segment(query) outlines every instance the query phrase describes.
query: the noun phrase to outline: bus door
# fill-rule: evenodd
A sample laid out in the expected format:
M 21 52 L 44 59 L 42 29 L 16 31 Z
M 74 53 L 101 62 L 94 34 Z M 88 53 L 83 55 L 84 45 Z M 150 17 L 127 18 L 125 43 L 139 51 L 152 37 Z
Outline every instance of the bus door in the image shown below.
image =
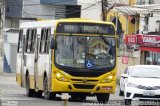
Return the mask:
M 35 89 L 38 90 L 38 66 L 39 52 L 39 48 L 40 38 L 39 37 L 41 36 L 37 35 L 36 37 L 35 50 L 35 62 L 33 63 L 35 63 L 34 67 L 34 71 L 35 85 Z
M 21 75 L 21 86 L 24 87 L 25 81 L 24 67 L 25 63 L 25 57 L 24 53 L 25 49 L 25 35 L 22 35 L 22 46 L 21 59 L 21 64 L 20 68 L 21 72 L 20 71 Z

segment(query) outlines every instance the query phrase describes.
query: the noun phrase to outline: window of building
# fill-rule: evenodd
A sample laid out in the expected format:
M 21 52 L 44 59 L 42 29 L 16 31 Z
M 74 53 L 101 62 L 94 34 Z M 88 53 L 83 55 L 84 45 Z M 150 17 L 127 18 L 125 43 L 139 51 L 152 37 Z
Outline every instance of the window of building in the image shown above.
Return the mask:
M 75 6 L 71 5 L 67 5 L 66 8 L 66 16 L 64 17 L 69 18 L 80 18 L 81 10 L 81 6 L 79 5 L 73 5 Z
M 26 40 L 26 45 L 25 52 L 29 53 L 34 52 L 35 49 L 34 44 L 35 46 L 36 33 L 36 29 L 29 29 L 28 31 L 27 29 Z
M 21 52 L 22 50 L 22 42 L 23 30 L 20 30 L 19 33 L 18 45 L 17 52 Z
M 149 4 L 154 4 L 155 2 L 155 0 L 149 0 Z
M 144 61 L 145 59 L 145 64 L 150 65 L 160 65 L 160 52 L 158 52 L 146 51 L 145 54 L 144 59 L 145 57 Z
M 152 59 L 153 61 L 152 56 L 152 52 L 146 51 L 145 54 L 144 58 L 145 56 L 145 64 L 151 65 L 152 63 Z
M 8 7 L 6 7 L 6 12 L 9 12 L 10 10 L 10 8 Z
M 137 4 L 140 5 L 144 5 L 145 4 L 145 0 L 137 0 Z
M 49 42 L 50 38 L 49 40 L 51 33 L 51 29 L 49 28 L 44 28 L 46 29 L 42 29 L 41 32 L 40 46 L 40 53 L 49 53 Z

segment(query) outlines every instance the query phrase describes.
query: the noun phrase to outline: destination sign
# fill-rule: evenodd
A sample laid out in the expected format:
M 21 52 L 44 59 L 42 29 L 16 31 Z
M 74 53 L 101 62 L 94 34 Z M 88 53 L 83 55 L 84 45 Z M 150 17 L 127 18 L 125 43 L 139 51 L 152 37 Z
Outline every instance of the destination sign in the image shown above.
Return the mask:
M 115 34 L 115 30 L 113 26 L 114 25 L 104 24 L 99 24 L 93 23 L 95 24 L 91 23 L 60 23 L 57 28 L 56 33 L 65 33 L 80 34 L 102 34 L 113 35 Z

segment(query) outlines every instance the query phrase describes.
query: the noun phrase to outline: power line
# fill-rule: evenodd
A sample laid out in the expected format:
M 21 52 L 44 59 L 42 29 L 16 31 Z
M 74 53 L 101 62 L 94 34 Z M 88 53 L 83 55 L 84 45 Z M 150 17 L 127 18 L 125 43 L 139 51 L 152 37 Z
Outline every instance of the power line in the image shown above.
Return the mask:
M 133 11 L 125 6 L 123 6 L 124 2 L 121 0 L 119 0 L 123 7 L 126 11 L 132 14 L 135 14 Z

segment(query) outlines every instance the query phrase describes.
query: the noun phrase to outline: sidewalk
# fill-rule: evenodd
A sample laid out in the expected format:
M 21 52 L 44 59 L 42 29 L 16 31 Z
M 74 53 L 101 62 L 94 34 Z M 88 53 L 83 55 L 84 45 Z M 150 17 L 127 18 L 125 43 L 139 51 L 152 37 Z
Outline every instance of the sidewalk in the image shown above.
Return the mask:
M 10 73 L 2 72 L 4 73 L 0 74 L 0 76 L 7 77 L 15 77 L 16 75 L 16 73 Z

